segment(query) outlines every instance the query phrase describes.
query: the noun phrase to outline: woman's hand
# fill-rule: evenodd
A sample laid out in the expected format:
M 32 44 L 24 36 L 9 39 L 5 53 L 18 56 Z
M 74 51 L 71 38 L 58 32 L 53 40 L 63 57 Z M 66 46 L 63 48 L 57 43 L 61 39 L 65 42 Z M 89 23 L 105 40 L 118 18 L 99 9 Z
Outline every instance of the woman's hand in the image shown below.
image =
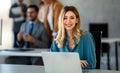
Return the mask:
M 87 61 L 85 60 L 80 60 L 82 68 L 84 68 L 88 66 L 89 65 Z

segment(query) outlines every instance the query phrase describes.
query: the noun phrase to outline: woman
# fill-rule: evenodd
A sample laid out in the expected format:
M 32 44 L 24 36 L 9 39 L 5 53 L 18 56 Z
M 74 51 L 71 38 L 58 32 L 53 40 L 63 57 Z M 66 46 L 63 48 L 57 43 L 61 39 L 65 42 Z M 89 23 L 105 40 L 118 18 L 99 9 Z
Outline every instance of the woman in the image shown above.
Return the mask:
M 95 45 L 94 40 L 92 36 L 89 32 L 85 32 L 81 30 L 80 29 L 80 19 L 79 14 L 77 10 L 74 6 L 65 6 L 61 12 L 58 23 L 59 28 L 57 37 L 56 38 L 53 42 L 51 46 L 51 51 L 54 52 L 78 52 L 80 57 L 80 61 L 82 66 L 82 68 L 87 69 L 94 69 L 96 65 L 96 60 L 95 49 Z
M 62 7 L 63 9 L 63 4 L 57 0 L 42 0 L 43 4 L 44 2 L 45 7 L 47 7 L 46 12 L 45 10 L 46 14 L 45 12 L 44 23 L 44 25 L 49 35 L 49 37 L 52 41 L 52 38 L 54 38 L 56 34 L 57 31 L 58 33 L 58 21 L 59 15 L 61 11 Z

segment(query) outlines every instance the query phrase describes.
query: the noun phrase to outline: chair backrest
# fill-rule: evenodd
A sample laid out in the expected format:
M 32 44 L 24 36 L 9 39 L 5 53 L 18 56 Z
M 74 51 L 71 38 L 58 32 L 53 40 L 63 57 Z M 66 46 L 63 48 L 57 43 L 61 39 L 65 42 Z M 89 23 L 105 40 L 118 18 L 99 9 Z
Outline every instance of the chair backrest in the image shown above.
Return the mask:
M 96 69 L 100 69 L 101 56 L 101 32 L 99 31 L 92 31 L 91 33 L 93 36 L 95 41 L 96 51 L 96 58 L 97 62 L 96 65 Z
M 109 28 L 108 23 L 104 22 L 106 23 L 102 22 L 98 23 L 96 22 L 92 22 L 94 23 L 89 23 L 89 29 L 90 33 L 92 31 L 101 31 L 102 33 L 101 37 L 104 38 L 108 38 L 109 36 L 108 32 L 109 34 L 108 29 Z M 109 51 L 110 46 L 109 45 L 108 43 L 102 43 L 102 53 L 108 53 Z
M 102 36 L 100 37 L 108 38 L 108 34 L 109 36 L 108 31 L 108 23 L 90 23 L 89 26 L 89 31 L 101 31 L 102 32 Z

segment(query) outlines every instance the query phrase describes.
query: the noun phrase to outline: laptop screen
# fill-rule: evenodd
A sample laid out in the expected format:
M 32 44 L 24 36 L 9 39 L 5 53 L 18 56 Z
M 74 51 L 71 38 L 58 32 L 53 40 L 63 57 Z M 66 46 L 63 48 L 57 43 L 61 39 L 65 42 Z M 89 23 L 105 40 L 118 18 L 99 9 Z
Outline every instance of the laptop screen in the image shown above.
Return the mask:
M 42 56 L 43 60 L 46 73 L 82 73 L 82 69 L 80 63 L 80 61 L 78 53 L 72 53 L 68 52 L 70 53 L 66 52 L 42 52 Z

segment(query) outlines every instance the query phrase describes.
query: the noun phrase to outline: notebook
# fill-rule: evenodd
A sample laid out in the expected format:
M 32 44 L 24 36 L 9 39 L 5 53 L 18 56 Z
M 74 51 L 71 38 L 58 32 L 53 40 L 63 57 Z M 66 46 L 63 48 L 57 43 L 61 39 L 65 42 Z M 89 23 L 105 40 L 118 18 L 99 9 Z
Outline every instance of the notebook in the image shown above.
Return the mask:
M 63 52 L 42 52 L 42 54 L 41 52 L 44 64 L 45 72 L 48 73 L 82 73 L 82 70 L 79 57 L 78 53 Z

